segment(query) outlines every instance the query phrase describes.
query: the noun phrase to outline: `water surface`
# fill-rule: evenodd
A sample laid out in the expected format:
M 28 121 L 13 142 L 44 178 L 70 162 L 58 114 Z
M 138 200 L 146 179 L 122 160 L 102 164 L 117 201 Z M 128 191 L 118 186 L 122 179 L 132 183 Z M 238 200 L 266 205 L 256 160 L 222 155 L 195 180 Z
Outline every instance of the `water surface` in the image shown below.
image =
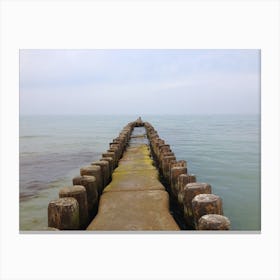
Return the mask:
M 152 124 L 166 143 L 170 144 L 178 160 L 182 159 L 187 161 L 189 173 L 194 173 L 197 177 L 197 181 L 211 184 L 213 192 L 222 197 L 224 206 L 224 214 L 230 218 L 233 230 L 260 230 L 261 225 L 260 214 L 261 209 L 260 200 L 260 118 L 256 115 L 209 115 L 205 116 L 187 115 L 185 116 L 142 116 L 143 120 Z M 127 123 L 135 120 L 139 116 L 20 116 L 20 230 L 39 230 L 47 227 L 47 207 L 50 200 L 57 198 L 59 189 L 63 186 L 72 185 L 72 178 L 79 174 L 79 168 L 100 158 L 102 153 L 108 149 L 109 142 L 118 135 L 120 131 Z

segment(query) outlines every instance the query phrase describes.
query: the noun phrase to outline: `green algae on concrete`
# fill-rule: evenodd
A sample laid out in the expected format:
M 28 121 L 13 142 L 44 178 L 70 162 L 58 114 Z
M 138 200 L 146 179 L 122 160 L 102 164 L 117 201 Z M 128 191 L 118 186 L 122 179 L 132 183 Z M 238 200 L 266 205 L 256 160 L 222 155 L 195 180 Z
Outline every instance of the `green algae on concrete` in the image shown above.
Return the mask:
M 119 162 L 119 167 L 115 169 L 113 174 L 111 183 L 104 189 L 104 192 L 114 191 L 135 190 L 164 190 L 163 185 L 159 182 L 158 177 L 158 173 L 157 169 L 153 166 L 153 162 L 151 158 L 150 158 L 148 146 L 144 144 L 142 144 L 137 147 L 128 148 L 122 159 Z

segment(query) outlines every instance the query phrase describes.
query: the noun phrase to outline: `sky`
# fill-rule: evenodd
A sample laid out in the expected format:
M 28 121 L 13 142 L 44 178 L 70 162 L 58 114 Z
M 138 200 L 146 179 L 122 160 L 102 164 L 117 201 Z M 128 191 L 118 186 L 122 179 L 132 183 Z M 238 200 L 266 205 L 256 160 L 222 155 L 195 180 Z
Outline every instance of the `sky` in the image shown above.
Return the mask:
M 57 115 L 64 114 L 79 115 L 83 114 L 120 115 L 132 115 L 162 114 L 166 115 L 179 114 L 260 114 L 260 50 L 188 50 L 180 49 L 166 50 L 162 49 L 144 50 L 41 50 L 31 50 L 25 49 L 20 51 L 20 115 L 52 114 Z

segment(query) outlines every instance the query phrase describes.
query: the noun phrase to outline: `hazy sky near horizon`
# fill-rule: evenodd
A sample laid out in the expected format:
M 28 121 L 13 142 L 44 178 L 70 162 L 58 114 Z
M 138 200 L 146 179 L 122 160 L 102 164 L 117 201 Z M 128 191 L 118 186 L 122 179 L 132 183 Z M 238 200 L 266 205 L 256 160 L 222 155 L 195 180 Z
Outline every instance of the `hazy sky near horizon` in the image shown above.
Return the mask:
M 20 50 L 20 114 L 131 114 L 135 115 L 158 114 L 260 114 L 260 50 Z

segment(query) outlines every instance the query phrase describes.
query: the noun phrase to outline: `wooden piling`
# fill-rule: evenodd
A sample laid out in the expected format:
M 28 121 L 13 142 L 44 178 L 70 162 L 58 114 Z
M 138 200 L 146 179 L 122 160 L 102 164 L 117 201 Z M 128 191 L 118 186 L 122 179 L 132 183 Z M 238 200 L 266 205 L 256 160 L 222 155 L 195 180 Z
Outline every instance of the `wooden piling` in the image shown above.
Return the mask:
M 102 175 L 101 168 L 102 167 L 94 165 L 96 166 L 90 165 L 92 166 L 86 166 L 81 168 L 80 171 L 80 175 L 82 176 L 84 175 L 93 176 L 95 177 L 98 190 L 98 194 L 100 195 L 102 193 L 103 187 Z
M 189 183 L 184 187 L 183 194 L 183 202 L 184 214 L 184 218 L 186 222 L 186 224 L 190 226 L 194 226 L 193 210 L 192 203 L 193 198 L 200 194 L 211 194 L 211 185 L 210 185 L 206 183 Z
M 98 188 L 96 180 L 97 179 L 93 176 L 89 176 L 83 175 L 85 176 L 78 176 L 74 178 L 73 179 L 73 185 L 81 185 L 85 187 L 87 195 L 87 200 L 89 217 L 91 217 L 91 218 L 96 214 L 98 205 Z
M 110 181 L 111 179 L 111 177 L 114 169 L 113 164 L 113 158 L 111 157 L 103 157 L 99 159 L 101 160 L 99 161 L 107 161 L 109 164 L 109 176 L 110 174 L 109 179 Z
M 214 214 L 223 215 L 222 202 L 221 198 L 219 196 L 212 194 L 198 194 L 200 195 L 196 195 L 192 201 L 192 209 L 195 227 L 197 230 L 198 226 L 198 222 L 200 218 L 204 215 L 209 214 Z
M 100 166 L 102 175 L 102 178 L 103 190 L 105 187 L 109 182 L 110 173 L 109 168 L 109 163 L 106 161 L 95 161 L 90 164 L 93 166 Z
M 88 224 L 89 221 L 88 216 L 88 212 L 87 195 L 85 187 L 81 185 L 75 185 L 73 186 L 65 187 L 59 190 L 59 197 L 61 198 L 68 197 L 72 197 L 76 199 L 78 201 L 79 205 L 79 213 L 80 227 L 81 229 L 85 229 Z
M 184 189 L 187 184 L 196 182 L 196 176 L 193 174 L 181 174 L 178 178 L 178 203 L 180 208 L 182 209 L 184 208 L 183 199 L 184 193 Z
M 170 171 L 170 162 L 172 161 L 176 161 L 176 157 L 174 156 L 164 156 L 163 159 L 162 166 L 163 172 L 163 176 L 166 182 L 169 182 L 170 175 L 169 177 Z
M 114 169 L 118 166 L 118 162 L 117 157 L 115 152 L 108 152 L 108 151 L 104 153 L 103 152 L 102 157 L 111 157 L 113 160 L 113 169 Z
M 75 198 L 71 197 L 64 197 L 66 198 L 62 198 L 50 201 L 48 207 L 48 227 L 60 229 L 58 230 L 78 230 L 80 226 L 79 219 L 79 206 L 78 202 Z
M 121 157 L 122 153 L 121 145 L 120 145 L 116 143 L 112 143 L 114 144 L 110 144 L 110 147 L 108 151 L 112 151 L 116 153 L 118 161 Z
M 186 167 L 176 166 L 174 167 L 172 167 L 170 172 L 171 176 L 171 189 L 173 194 L 176 199 L 178 195 L 178 189 L 177 185 L 178 177 L 182 174 L 187 174 L 187 169 Z

